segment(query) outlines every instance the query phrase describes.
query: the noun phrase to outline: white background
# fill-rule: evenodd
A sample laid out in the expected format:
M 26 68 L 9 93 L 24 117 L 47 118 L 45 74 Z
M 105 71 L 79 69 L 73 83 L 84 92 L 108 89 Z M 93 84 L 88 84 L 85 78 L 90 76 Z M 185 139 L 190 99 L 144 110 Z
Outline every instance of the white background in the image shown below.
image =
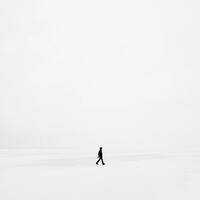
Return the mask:
M 103 1 L 32 0 L 24 1 L 2 0 L 0 6 L 0 148 L 74 147 L 95 148 L 100 145 L 108 149 L 115 149 L 122 150 L 126 148 L 133 152 L 152 152 L 188 150 L 199 147 L 200 96 L 199 89 L 200 82 L 199 75 L 200 36 L 199 17 L 199 2 L 194 0 L 173 0 L 163 1 L 155 0 L 149 1 L 145 0 L 135 1 L 130 0 L 118 1 L 109 0 Z

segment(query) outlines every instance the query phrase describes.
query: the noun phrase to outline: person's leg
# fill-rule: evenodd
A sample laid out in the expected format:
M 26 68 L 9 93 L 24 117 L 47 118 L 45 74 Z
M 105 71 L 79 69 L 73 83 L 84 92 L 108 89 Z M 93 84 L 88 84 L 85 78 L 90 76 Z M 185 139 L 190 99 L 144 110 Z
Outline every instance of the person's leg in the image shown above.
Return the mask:
M 96 163 L 98 166 L 98 164 L 101 159 L 102 158 L 99 158 Z
M 103 166 L 105 164 L 103 160 L 103 158 L 101 158 L 102 164 Z

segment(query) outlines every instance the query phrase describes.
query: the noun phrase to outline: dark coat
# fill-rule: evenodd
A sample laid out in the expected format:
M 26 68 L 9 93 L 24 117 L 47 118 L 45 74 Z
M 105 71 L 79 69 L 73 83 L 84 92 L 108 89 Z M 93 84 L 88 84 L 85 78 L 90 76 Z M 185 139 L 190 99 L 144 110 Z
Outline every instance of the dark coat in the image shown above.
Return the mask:
M 103 156 L 102 150 L 99 150 L 98 155 L 99 158 L 102 158 Z

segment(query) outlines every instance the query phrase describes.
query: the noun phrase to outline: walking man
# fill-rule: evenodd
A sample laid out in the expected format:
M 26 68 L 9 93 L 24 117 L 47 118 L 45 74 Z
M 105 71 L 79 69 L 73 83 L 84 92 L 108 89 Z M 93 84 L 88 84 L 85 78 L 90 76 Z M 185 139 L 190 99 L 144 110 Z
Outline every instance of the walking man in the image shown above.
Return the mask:
M 101 159 L 102 165 L 106 165 L 105 164 L 103 160 L 103 158 L 102 147 L 100 147 L 98 154 L 98 159 L 96 163 L 98 166 L 98 164 Z

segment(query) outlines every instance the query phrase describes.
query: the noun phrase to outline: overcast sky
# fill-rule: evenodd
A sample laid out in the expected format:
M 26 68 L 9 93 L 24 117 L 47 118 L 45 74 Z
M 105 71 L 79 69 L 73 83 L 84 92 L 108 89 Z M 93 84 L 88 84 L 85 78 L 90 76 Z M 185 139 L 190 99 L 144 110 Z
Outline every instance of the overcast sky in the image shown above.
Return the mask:
M 159 0 L 120 0 L 93 1 L 89 0 L 1 0 L 0 6 L 0 148 L 73 147 L 83 147 L 92 148 L 101 145 L 106 148 L 129 148 L 136 152 L 186 149 L 200 147 L 200 63 L 199 59 L 200 49 L 199 0 L 171 0 L 167 1 Z

